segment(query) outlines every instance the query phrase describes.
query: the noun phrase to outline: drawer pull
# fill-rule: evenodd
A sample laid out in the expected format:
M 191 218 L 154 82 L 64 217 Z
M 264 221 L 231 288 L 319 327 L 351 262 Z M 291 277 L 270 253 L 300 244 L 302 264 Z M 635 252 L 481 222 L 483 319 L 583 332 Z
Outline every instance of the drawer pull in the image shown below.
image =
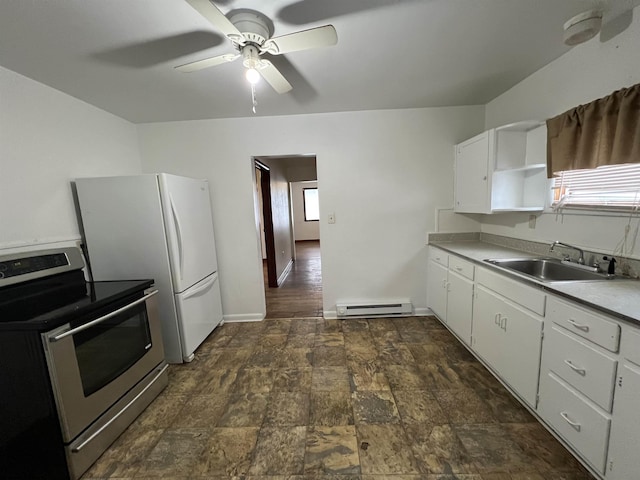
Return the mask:
M 579 374 L 583 376 L 586 376 L 586 369 L 585 369 L 578 367 L 571 362 L 571 360 L 564 360 L 565 364 L 566 364 L 574 371 Z
M 456 267 L 454 268 L 458 271 L 462 271 L 464 269 L 461 267 Z
M 561 412 L 560 414 L 563 419 L 577 431 L 580 432 L 581 430 L 581 424 L 571 420 L 566 412 Z
M 589 332 L 589 325 L 580 324 L 578 323 L 573 319 L 569 318 L 568 321 L 571 324 L 576 328 L 585 332 Z

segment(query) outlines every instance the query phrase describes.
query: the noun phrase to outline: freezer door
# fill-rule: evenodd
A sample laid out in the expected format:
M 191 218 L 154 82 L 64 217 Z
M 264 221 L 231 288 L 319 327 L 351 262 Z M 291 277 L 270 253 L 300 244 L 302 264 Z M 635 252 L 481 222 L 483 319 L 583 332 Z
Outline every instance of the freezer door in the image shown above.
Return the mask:
M 163 208 L 165 225 L 169 247 L 169 254 L 175 293 L 183 292 L 194 284 L 217 270 L 217 264 L 208 183 L 207 181 L 165 174 L 160 174 L 159 179 Z
M 175 295 L 179 327 L 181 332 L 183 360 L 190 361 L 195 350 L 222 320 L 222 310 L 218 275 L 215 273 L 183 292 Z

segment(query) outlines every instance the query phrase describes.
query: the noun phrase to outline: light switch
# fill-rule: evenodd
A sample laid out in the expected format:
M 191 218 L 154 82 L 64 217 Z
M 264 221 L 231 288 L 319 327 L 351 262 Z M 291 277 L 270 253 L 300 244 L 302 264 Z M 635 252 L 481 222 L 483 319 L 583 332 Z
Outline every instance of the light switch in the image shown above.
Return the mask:
M 333 213 L 329 213 L 328 216 L 328 223 L 331 224 L 335 224 L 336 220 L 335 219 L 335 214 Z

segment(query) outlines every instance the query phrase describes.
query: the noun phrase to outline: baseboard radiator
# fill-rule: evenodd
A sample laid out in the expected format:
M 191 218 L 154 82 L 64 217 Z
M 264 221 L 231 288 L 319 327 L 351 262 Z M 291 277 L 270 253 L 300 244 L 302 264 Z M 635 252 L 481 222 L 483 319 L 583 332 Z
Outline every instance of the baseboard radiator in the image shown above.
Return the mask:
M 413 309 L 412 303 L 408 301 L 401 301 L 399 302 L 385 302 L 381 303 L 365 302 L 337 303 L 336 308 L 338 318 L 345 318 L 364 317 L 368 318 L 373 317 L 394 317 L 411 316 Z

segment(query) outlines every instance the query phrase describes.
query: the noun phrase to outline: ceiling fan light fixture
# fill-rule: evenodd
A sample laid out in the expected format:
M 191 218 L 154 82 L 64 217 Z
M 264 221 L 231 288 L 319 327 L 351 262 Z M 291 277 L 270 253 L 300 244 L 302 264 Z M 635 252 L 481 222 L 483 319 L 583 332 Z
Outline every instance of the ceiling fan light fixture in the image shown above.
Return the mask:
M 254 68 L 248 68 L 246 71 L 245 76 L 247 80 L 250 84 L 254 85 L 258 83 L 261 77 L 260 73 Z
M 585 42 L 589 40 L 599 33 L 602 23 L 602 12 L 598 10 L 588 10 L 590 11 L 583 12 L 573 17 L 564 24 L 564 29 L 563 40 L 566 45 L 573 46 Z

